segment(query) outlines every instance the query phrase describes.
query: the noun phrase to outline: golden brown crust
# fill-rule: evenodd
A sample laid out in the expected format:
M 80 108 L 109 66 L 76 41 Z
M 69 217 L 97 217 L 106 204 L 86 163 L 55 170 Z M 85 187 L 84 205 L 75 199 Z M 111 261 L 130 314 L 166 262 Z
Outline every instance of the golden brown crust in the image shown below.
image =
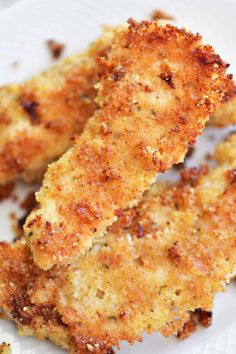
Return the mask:
M 236 241 L 235 237 L 236 223 L 235 211 L 236 203 L 236 183 L 231 177 L 231 172 L 236 168 L 236 161 L 231 159 L 219 160 L 219 147 L 216 155 L 220 162 L 217 167 L 210 169 L 203 167 L 198 170 L 190 169 L 184 172 L 182 180 L 175 184 L 160 182 L 147 192 L 139 206 L 130 210 L 119 212 L 119 220 L 111 226 L 107 235 L 93 246 L 86 256 L 82 256 L 73 264 L 45 272 L 34 265 L 29 250 L 23 241 L 12 245 L 3 242 L 0 247 L 0 306 L 18 323 L 25 334 L 33 334 L 39 338 L 48 337 L 53 341 L 75 352 L 86 353 L 90 351 L 97 353 L 109 353 L 112 345 L 117 346 L 121 340 L 133 341 L 141 339 L 140 334 L 145 331 L 149 333 L 157 331 L 166 336 L 179 333 L 189 319 L 190 313 L 200 308 L 204 311 L 211 311 L 215 292 L 224 290 L 231 275 L 235 270 L 236 258 Z M 236 149 L 236 135 L 219 146 L 221 151 L 227 151 L 227 156 Z M 209 324 L 209 316 L 203 315 L 200 319 L 204 326 Z M 191 331 L 192 326 L 186 325 L 185 335 Z
M 113 34 L 113 28 L 107 28 L 100 39 L 91 46 L 87 52 L 63 60 L 46 71 L 21 84 L 3 86 L 0 91 L 0 185 L 20 177 L 28 181 L 40 180 L 48 164 L 53 161 L 66 151 L 72 144 L 72 137 L 82 132 L 89 117 L 93 115 L 96 105 L 94 101 L 96 94 L 94 86 L 96 82 L 99 68 L 94 57 L 106 54 Z
M 221 104 L 218 108 L 214 113 L 209 121 L 209 125 L 216 127 L 224 127 L 232 124 L 236 124 L 236 86 L 235 82 L 232 81 L 232 83 L 230 87 L 229 95 L 228 99 L 230 100 L 227 103 Z
M 209 115 L 220 101 L 226 98 L 231 77 L 226 77 L 225 70 L 227 65 L 213 51 L 211 47 L 202 45 L 200 36 L 169 25 L 161 26 L 157 23 L 146 21 L 139 23 L 130 20 L 128 29 L 118 31 L 107 59 L 100 60 L 103 68 L 102 78 L 99 84 L 97 102 L 100 108 L 89 121 L 82 136 L 77 138 L 74 146 L 54 164 L 49 167 L 44 179 L 43 186 L 36 197 L 41 207 L 30 215 L 25 227 L 27 238 L 34 256 L 34 260 L 42 269 L 48 269 L 55 264 L 65 264 L 74 261 L 92 245 L 93 241 L 102 236 L 108 226 L 117 219 L 116 213 L 120 210 L 136 205 L 143 193 L 155 180 L 157 173 L 164 172 L 173 164 L 183 160 L 188 145 L 194 143 L 196 136 L 200 134 Z

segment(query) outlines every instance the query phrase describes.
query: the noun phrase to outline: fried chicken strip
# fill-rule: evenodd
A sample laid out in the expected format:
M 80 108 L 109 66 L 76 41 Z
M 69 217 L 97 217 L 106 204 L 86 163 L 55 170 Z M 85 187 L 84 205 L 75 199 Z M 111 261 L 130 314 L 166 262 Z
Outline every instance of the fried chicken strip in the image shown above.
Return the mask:
M 201 37 L 169 25 L 160 26 L 155 22 L 146 21 L 138 23 L 131 20 L 128 28 L 117 32 L 107 59 L 102 60 L 103 76 L 98 86 L 97 104 L 101 107 L 89 121 L 83 134 L 77 138 L 74 146 L 55 163 L 50 166 L 44 178 L 43 185 L 37 196 L 40 207 L 29 216 L 25 226 L 26 236 L 37 265 L 44 269 L 49 269 L 56 264 L 67 264 L 74 261 L 89 249 L 94 241 L 103 235 L 107 227 L 113 223 L 124 209 L 136 205 L 141 198 L 143 193 L 155 181 L 157 174 L 165 171 L 173 164 L 183 160 L 188 145 L 194 143 L 197 135 L 201 133 L 206 121 L 218 103 L 226 98 L 231 77 L 225 75 L 226 65 L 210 46 L 202 46 Z
M 49 271 L 43 271 L 34 264 L 29 248 L 23 240 L 14 244 L 0 243 L 0 306 L 18 324 L 21 334 L 33 335 L 40 339 L 49 337 L 52 341 L 75 353 L 111 353 L 111 346 L 118 346 L 121 340 L 126 340 L 132 343 L 136 340 L 141 340 L 141 333 L 158 331 L 166 336 L 177 333 L 189 319 L 190 312 L 200 308 L 205 311 L 211 311 L 215 292 L 224 290 L 236 266 L 236 217 L 235 213 L 236 201 L 236 135 L 232 135 L 229 140 L 219 145 L 215 156 L 219 162 L 217 167 L 210 169 L 206 166 L 184 170 L 179 183 L 158 182 L 144 196 L 138 207 L 121 213 L 119 220 L 111 226 L 106 236 L 96 243 L 89 252 L 70 266 L 55 267 Z
M 48 164 L 64 153 L 72 144 L 71 136 L 82 132 L 89 117 L 93 115 L 96 105 L 94 101 L 96 94 L 94 84 L 97 80 L 99 67 L 94 59 L 98 56 L 105 55 L 113 36 L 114 28 L 106 27 L 102 37 L 93 44 L 86 53 L 72 56 L 61 61 L 46 71 L 21 84 L 9 85 L 0 88 L 0 184 L 6 184 L 16 179 L 21 178 L 28 182 L 41 180 Z M 214 125 L 221 126 L 235 122 L 234 113 L 234 105 L 230 103 L 217 111 L 210 122 Z
M 98 56 L 105 55 L 113 34 L 113 29 L 107 27 L 100 39 L 95 42 L 85 53 L 66 58 L 46 71 L 21 84 L 9 85 L 0 88 L 0 184 L 5 184 L 17 178 L 21 178 L 27 181 L 40 180 L 48 164 L 63 154 L 72 144 L 72 135 L 81 133 L 89 117 L 93 115 L 96 105 L 94 101 L 96 94 L 95 85 L 98 73 L 98 65 L 95 59 Z

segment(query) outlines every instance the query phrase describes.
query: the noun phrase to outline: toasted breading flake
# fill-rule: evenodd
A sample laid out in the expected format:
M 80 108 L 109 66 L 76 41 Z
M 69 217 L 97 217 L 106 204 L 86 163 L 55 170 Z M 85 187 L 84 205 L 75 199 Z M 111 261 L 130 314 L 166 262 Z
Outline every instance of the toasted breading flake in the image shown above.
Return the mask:
M 37 265 L 44 269 L 49 269 L 55 264 L 66 264 L 74 261 L 91 247 L 92 243 L 103 235 L 107 227 L 115 221 L 120 210 L 136 205 L 143 193 L 154 181 L 157 174 L 166 171 L 171 165 L 182 161 L 189 144 L 193 144 L 197 135 L 201 133 L 209 114 L 213 112 L 217 104 L 227 96 L 231 78 L 225 75 L 226 65 L 211 47 L 202 45 L 201 37 L 169 25 L 161 26 L 156 22 L 145 21 L 140 23 L 130 20 L 128 28 L 117 32 L 107 59 L 101 60 L 103 68 L 103 76 L 98 86 L 97 104 L 101 107 L 89 121 L 82 136 L 77 138 L 74 146 L 55 163 L 50 166 L 44 178 L 43 186 L 37 196 L 40 207 L 30 215 L 25 226 L 26 235 Z M 218 74 L 216 78 L 212 79 L 213 72 Z
M 232 84 L 230 90 L 228 100 L 229 98 L 229 102 L 220 105 L 216 111 L 214 113 L 209 121 L 209 125 L 217 127 L 224 127 L 228 125 L 235 124 L 236 124 L 236 84 L 232 80 Z
M 0 354 L 10 354 L 12 353 L 10 344 L 8 344 L 4 342 L 1 344 L 0 345 Z
M 46 44 L 48 48 L 53 59 L 59 59 L 61 56 L 65 48 L 65 44 L 59 42 L 52 39 L 50 39 L 46 41 Z
M 141 340 L 141 333 L 158 331 L 166 336 L 179 333 L 190 318 L 190 313 L 196 310 L 211 311 L 215 292 L 224 290 L 236 266 L 236 182 L 229 176 L 236 166 L 236 159 L 227 158 L 236 148 L 236 134 L 226 142 L 220 144 L 216 155 L 219 162 L 217 167 L 210 169 L 206 167 L 184 170 L 181 181 L 177 183 L 160 182 L 145 194 L 139 206 L 130 210 L 120 212 L 118 221 L 110 227 L 107 235 L 93 246 L 89 252 L 70 266 L 56 267 L 47 272 L 40 269 L 34 264 L 29 250 L 24 241 L 11 245 L 3 242 L 0 247 L 0 306 L 18 324 L 21 333 L 33 335 L 39 338 L 49 337 L 52 341 L 76 353 L 111 353 L 110 347 L 119 345 L 120 340 L 126 340 L 132 343 L 136 340 Z M 223 162 L 219 157 L 219 150 L 228 152 Z
M 152 20 L 166 20 L 173 21 L 174 19 L 175 18 L 164 11 L 162 10 L 157 9 L 155 10 L 154 10 L 151 16 Z
M 9 85 L 0 88 L 0 184 L 5 184 L 19 177 L 29 181 L 40 180 L 48 164 L 55 160 L 67 150 L 72 144 L 72 135 L 81 133 L 88 118 L 93 115 L 96 105 L 94 101 L 96 94 L 95 85 L 99 69 L 95 57 L 106 55 L 114 30 L 107 26 L 102 36 L 91 46 L 87 52 L 64 59 L 44 72 L 21 84 Z

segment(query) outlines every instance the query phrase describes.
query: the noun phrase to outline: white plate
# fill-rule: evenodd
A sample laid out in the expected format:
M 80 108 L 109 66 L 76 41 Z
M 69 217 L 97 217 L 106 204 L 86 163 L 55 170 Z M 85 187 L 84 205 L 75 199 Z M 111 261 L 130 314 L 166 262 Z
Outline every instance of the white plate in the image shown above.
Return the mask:
M 47 67 L 50 62 L 50 58 L 45 46 L 45 40 L 52 38 L 66 43 L 66 55 L 85 49 L 89 42 L 99 36 L 101 24 L 118 24 L 124 22 L 130 17 L 138 19 L 148 19 L 153 9 L 162 9 L 171 14 L 177 19 L 176 24 L 187 27 L 193 31 L 202 33 L 206 41 L 214 44 L 217 50 L 224 58 L 232 64 L 231 71 L 236 73 L 236 25 L 236 2 L 228 0 L 221 1 L 205 0 L 192 1 L 182 0 L 119 0 L 114 1 L 110 0 L 21 0 L 20 2 L 0 12 L 0 84 L 19 81 Z M 144 336 L 144 344 L 136 344 L 132 347 L 122 343 L 120 351 L 124 354 L 186 354 L 236 354 L 236 292 L 235 285 L 231 284 L 226 294 L 218 294 L 215 304 L 213 326 L 209 329 L 199 331 L 183 342 L 172 338 L 166 339 L 157 334 L 150 336 Z M 12 344 L 13 354 L 40 354 L 45 350 L 48 354 L 61 353 L 65 352 L 47 342 L 40 342 L 31 338 L 20 338 L 13 324 L 9 322 L 0 321 L 0 342 L 4 340 Z M 226 132 L 221 130 L 207 131 L 199 140 L 197 150 L 189 164 L 196 165 L 202 160 L 207 150 L 213 151 L 215 142 L 225 136 Z M 8 216 L 9 212 L 15 210 L 18 214 L 22 213 L 17 204 L 7 200 L 0 204 L 0 228 L 1 240 L 12 239 L 12 233 Z M 20 185 L 16 191 L 23 196 L 30 188 Z M 11 64 L 16 60 L 20 62 L 18 68 L 13 68 Z M 214 133 L 215 141 L 209 138 Z

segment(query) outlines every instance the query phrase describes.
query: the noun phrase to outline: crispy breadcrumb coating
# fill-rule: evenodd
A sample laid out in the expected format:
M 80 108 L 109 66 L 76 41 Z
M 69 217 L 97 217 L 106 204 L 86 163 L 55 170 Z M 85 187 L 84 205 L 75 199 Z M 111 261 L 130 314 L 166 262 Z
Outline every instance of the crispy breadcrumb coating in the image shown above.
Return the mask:
M 96 105 L 94 101 L 96 94 L 95 85 L 99 69 L 96 60 L 96 56 L 104 56 L 109 48 L 109 44 L 113 35 L 113 29 L 107 26 L 102 36 L 85 53 L 66 58 L 46 71 L 21 84 L 9 85 L 0 88 L 0 184 L 5 184 L 19 177 L 29 181 L 40 180 L 48 164 L 55 160 L 67 150 L 72 144 L 72 135 L 81 133 L 89 117 L 93 115 Z
M 96 107 L 94 100 L 96 93 L 94 84 L 97 80 L 99 68 L 95 60 L 96 56 L 106 56 L 112 38 L 114 29 L 110 27 L 106 27 L 102 37 L 94 43 L 86 53 L 73 56 L 63 60 L 46 71 L 21 84 L 9 85 L 0 88 L 0 184 L 5 184 L 18 178 L 22 178 L 29 182 L 41 179 L 48 164 L 53 161 L 68 149 L 72 144 L 72 135 L 81 133 L 89 117 L 93 114 Z M 223 106 L 215 113 L 211 121 L 212 125 L 224 126 L 236 122 L 235 107 L 233 102 Z
M 4 342 L 1 344 L 0 345 L 0 354 L 10 354 L 12 353 L 10 344 L 8 344 Z
M 169 25 L 161 26 L 156 22 L 143 21 L 139 24 L 130 19 L 129 28 L 117 31 L 108 58 L 101 60 L 103 68 L 103 75 L 99 84 L 97 102 L 100 108 L 89 121 L 83 134 L 77 138 L 74 146 L 55 163 L 50 166 L 44 178 L 43 186 L 37 196 L 40 207 L 30 215 L 25 226 L 26 235 L 37 265 L 44 269 L 49 269 L 55 264 L 67 264 L 74 261 L 91 247 L 92 243 L 103 235 L 107 227 L 113 223 L 124 209 L 136 205 L 143 193 L 155 180 L 157 174 L 166 171 L 171 165 L 182 161 L 189 144 L 193 144 L 197 135 L 201 133 L 206 121 L 218 103 L 227 97 L 231 78 L 225 74 L 226 65 L 210 46 L 204 46 L 201 41 L 201 37 Z
M 216 111 L 214 113 L 209 121 L 209 125 L 216 127 L 224 127 L 232 124 L 236 124 L 236 86 L 235 82 L 232 81 L 232 82 L 229 93 L 229 102 L 220 105 Z
M 223 291 L 235 269 L 236 259 L 236 172 L 236 159 L 231 160 L 231 151 L 236 150 L 236 134 L 226 142 L 219 145 L 216 156 L 219 161 L 218 166 L 210 169 L 206 166 L 183 170 L 181 181 L 177 183 L 159 182 L 146 193 L 138 207 L 121 213 L 118 221 L 111 226 L 106 236 L 96 243 L 89 252 L 70 266 L 55 267 L 49 271 L 40 270 L 33 262 L 30 251 L 24 241 L 11 245 L 3 242 L 0 246 L 0 306 L 18 324 L 21 334 L 33 335 L 40 339 L 47 338 L 74 353 L 111 353 L 111 346 L 118 346 L 121 340 L 126 340 L 132 343 L 136 340 L 141 340 L 141 333 L 159 331 L 165 336 L 180 333 L 185 323 L 189 321 L 190 313 L 198 309 L 210 311 L 213 305 L 214 294 L 218 291 Z M 226 151 L 225 158 L 221 157 Z

